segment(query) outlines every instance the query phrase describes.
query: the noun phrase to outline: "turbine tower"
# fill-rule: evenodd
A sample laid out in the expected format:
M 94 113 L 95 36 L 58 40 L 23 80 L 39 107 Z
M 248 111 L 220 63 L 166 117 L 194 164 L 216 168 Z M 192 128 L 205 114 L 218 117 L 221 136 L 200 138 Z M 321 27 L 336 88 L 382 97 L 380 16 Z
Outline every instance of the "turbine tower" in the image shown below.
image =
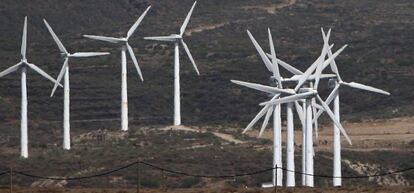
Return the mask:
M 127 85 L 127 68 L 126 53 L 127 49 L 139 75 L 141 80 L 144 81 L 143 77 L 132 47 L 130 46 L 128 42 L 151 7 L 150 5 L 138 19 L 129 30 L 126 37 L 117 38 L 111 37 L 91 35 L 84 35 L 84 37 L 96 40 L 103 41 L 115 44 L 121 47 L 121 62 L 122 70 L 121 101 L 121 126 L 122 131 L 128 131 L 128 108 Z
M 344 50 L 346 46 L 343 47 L 336 52 L 326 60 L 325 59 L 327 52 L 330 48 L 325 44 L 321 54 L 317 60 L 310 66 L 300 78 L 294 90 L 296 94 L 282 98 L 278 99 L 274 99 L 260 104 L 264 106 L 272 104 L 281 104 L 285 103 L 294 102 L 298 100 L 305 100 L 304 111 L 306 111 L 305 122 L 305 130 L 306 154 L 305 158 L 306 160 L 305 173 L 310 175 L 306 175 L 306 186 L 312 187 L 314 186 L 313 173 L 313 158 L 314 154 L 313 147 L 313 138 L 312 105 L 312 99 L 315 98 L 319 102 L 322 109 L 326 112 L 348 141 L 351 145 L 351 141 L 346 132 L 340 123 L 336 118 L 334 114 L 327 104 L 322 100 L 318 93 L 317 88 L 317 84 L 321 76 L 318 72 L 322 72 L 317 68 L 321 68 L 323 69 Z M 308 81 L 312 74 L 316 69 L 317 73 L 314 75 L 316 83 L 314 87 L 304 88 L 303 85 Z
M 264 130 L 267 125 L 268 120 L 273 112 L 273 162 L 272 166 L 276 168 L 272 173 L 272 186 L 283 186 L 283 170 L 281 169 L 282 165 L 282 145 L 281 126 L 282 128 L 281 119 L 281 105 L 272 105 L 267 111 L 265 121 L 262 126 L 261 132 L 259 133 L 259 137 L 261 136 Z M 282 80 L 280 76 L 279 67 L 276 59 L 276 55 L 271 34 L 268 28 L 269 42 L 271 53 L 271 57 L 272 61 L 270 62 L 265 53 L 248 29 L 247 32 L 252 42 L 262 59 L 265 65 L 268 69 L 273 75 L 276 80 L 276 84 L 278 89 L 282 89 Z M 241 82 L 233 81 L 234 83 L 242 85 Z M 280 94 L 276 94 L 274 97 L 278 98 Z
M 64 61 L 63 65 L 59 74 L 57 78 L 57 82 L 60 82 L 64 74 L 64 96 L 63 129 L 63 148 L 66 150 L 70 150 L 71 146 L 70 137 L 70 103 L 69 68 L 69 58 L 80 58 L 98 56 L 107 55 L 111 53 L 105 52 L 76 52 L 72 54 L 68 52 L 64 46 L 45 19 L 44 18 L 44 22 L 53 39 L 57 45 L 63 57 Z M 56 82 L 50 96 L 53 96 L 57 87 L 57 83 Z
M 274 94 L 273 99 L 280 98 L 280 94 L 295 94 L 294 89 L 283 89 L 282 82 L 297 82 L 303 73 L 292 66 L 281 60 L 277 59 L 271 34 L 270 29 L 268 29 L 269 41 L 271 52 L 271 54 L 266 54 L 248 30 L 247 32 L 252 42 L 269 71 L 273 73 L 272 79 L 275 79 L 276 83 L 276 87 L 271 87 L 253 83 L 232 80 L 233 83 L 250 88 L 271 94 Z M 278 186 L 282 186 L 283 176 L 282 169 L 279 167 L 282 167 L 281 121 L 280 114 L 280 104 L 276 105 L 270 105 L 263 108 L 250 123 L 243 132 L 243 133 L 250 129 L 258 120 L 266 114 L 262 127 L 259 134 L 259 138 L 262 135 L 272 113 L 274 121 L 273 128 L 273 139 L 274 143 L 273 148 L 273 165 L 278 168 L 273 171 L 272 180 L 272 184 L 265 183 L 262 187 Z M 294 141 L 293 118 L 293 107 L 295 107 L 300 119 L 303 124 L 304 117 L 302 109 L 297 101 L 287 104 L 287 148 L 286 154 L 288 170 L 286 176 L 286 186 L 292 187 L 295 186 L 294 168 Z M 279 68 L 279 64 L 294 75 L 292 78 L 286 79 L 280 76 Z M 316 76 L 310 76 L 308 80 L 314 80 Z M 324 74 L 323 78 L 334 76 L 325 74 Z M 302 164 L 305 165 L 306 161 Z M 312 104 L 313 106 L 317 104 Z
M 336 77 L 330 80 L 331 86 L 334 87 L 330 94 L 324 102 L 329 105 L 333 100 L 334 104 L 334 113 L 337 120 L 340 121 L 340 103 L 339 90 L 341 86 L 347 86 L 353 88 L 370 92 L 375 93 L 386 95 L 390 95 L 390 93 L 386 91 L 370 86 L 365 85 L 360 83 L 352 82 L 344 82 L 341 77 L 339 73 L 337 65 L 334 59 L 330 63 L 331 70 L 336 74 Z M 340 132 L 338 127 L 334 123 L 333 128 L 333 177 L 334 175 L 333 182 L 333 186 L 337 187 L 342 186 L 342 180 L 340 177 L 342 176 L 341 167 L 341 149 Z M 322 35 L 326 43 L 331 32 L 331 29 L 329 29 L 327 34 L 325 37 L 325 33 L 322 28 Z M 313 122 L 316 122 L 319 117 L 323 112 L 322 110 L 319 110 L 313 119 Z M 328 50 L 328 56 L 330 57 L 332 54 L 331 50 Z
M 192 7 L 188 13 L 186 18 L 185 19 L 183 24 L 180 29 L 180 33 L 178 34 L 173 34 L 169 36 L 144 37 L 146 38 L 143 38 L 149 40 L 162 41 L 173 42 L 174 44 L 174 48 L 175 52 L 174 57 L 174 125 L 181 125 L 181 121 L 180 88 L 180 73 L 179 50 L 179 45 L 181 44 L 186 52 L 190 61 L 191 61 L 192 64 L 198 76 L 199 75 L 199 71 L 197 67 L 190 51 L 186 43 L 184 42 L 183 37 L 186 28 L 188 24 L 193 11 L 197 1 L 195 1 Z
M 27 98 L 27 94 L 26 75 L 27 69 L 31 69 L 47 79 L 60 86 L 63 86 L 54 79 L 49 75 L 34 64 L 28 62 L 26 57 L 27 43 L 27 15 L 24 20 L 24 25 L 23 30 L 21 50 L 21 61 L 18 63 L 1 72 L 0 73 L 0 78 L 5 76 L 15 71 L 21 70 L 21 134 L 21 157 L 28 158 L 28 133 L 27 112 L 27 104 L 28 106 Z
M 295 89 L 284 89 L 252 83 L 232 80 L 232 82 L 243 86 L 275 95 L 269 102 L 261 103 L 264 107 L 249 124 L 243 132 L 243 133 L 250 129 L 258 120 L 266 114 L 262 128 L 259 134 L 260 136 L 265 127 L 273 110 L 273 106 L 286 103 L 291 105 L 295 104 L 299 117 L 304 125 L 306 125 L 305 133 L 306 139 L 306 169 L 306 173 L 313 174 L 313 140 L 308 138 L 312 138 L 312 106 L 316 106 L 317 104 L 312 104 L 312 99 L 317 95 L 317 91 L 310 88 L 302 89 L 303 84 L 309 81 L 319 79 L 315 75 L 311 76 L 318 65 L 327 65 L 332 60 L 340 54 L 344 48 L 339 50 L 325 61 L 321 59 L 316 60 L 306 72 L 299 76 L 295 76 L 285 81 L 294 81 L 298 83 Z M 261 57 L 270 68 L 272 68 L 272 64 L 258 45 L 257 42 L 253 41 Z M 305 105 L 303 111 L 302 110 L 297 101 L 306 100 Z M 307 186 L 313 186 L 313 179 L 307 177 Z M 319 105 L 323 110 L 331 112 L 325 105 Z M 326 54 L 326 47 L 325 45 L 322 54 L 324 57 Z M 280 140 L 279 136 L 274 136 L 274 141 Z M 282 185 L 277 182 L 273 181 L 273 185 Z M 309 112 L 303 117 L 303 112 L 304 111 Z M 347 136 L 341 125 L 341 131 Z M 330 75 L 324 75 L 324 78 L 332 76 Z M 277 150 L 273 155 L 279 155 Z M 284 95 L 288 97 L 279 98 Z M 289 120 L 294 118 L 289 116 Z M 306 117 L 306 121 L 303 121 L 304 117 Z M 335 124 L 340 124 L 336 120 Z M 277 172 L 273 176 L 277 176 Z M 290 185 L 294 186 L 291 182 Z

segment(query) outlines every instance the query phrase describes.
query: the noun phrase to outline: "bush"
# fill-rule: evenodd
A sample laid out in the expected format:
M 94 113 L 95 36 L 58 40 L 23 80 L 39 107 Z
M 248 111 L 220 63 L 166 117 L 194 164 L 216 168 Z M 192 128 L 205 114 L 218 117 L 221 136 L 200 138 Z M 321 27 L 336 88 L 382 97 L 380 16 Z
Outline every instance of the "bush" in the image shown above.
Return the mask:
M 196 185 L 201 182 L 201 178 L 195 177 L 186 177 L 188 178 L 183 178 L 185 179 L 181 180 L 180 186 L 179 184 L 179 188 L 190 188 L 194 186 L 195 185 Z
M 159 188 L 160 186 L 160 184 L 158 180 L 153 178 L 149 179 L 144 178 L 144 179 L 141 180 L 141 186 L 148 188 Z

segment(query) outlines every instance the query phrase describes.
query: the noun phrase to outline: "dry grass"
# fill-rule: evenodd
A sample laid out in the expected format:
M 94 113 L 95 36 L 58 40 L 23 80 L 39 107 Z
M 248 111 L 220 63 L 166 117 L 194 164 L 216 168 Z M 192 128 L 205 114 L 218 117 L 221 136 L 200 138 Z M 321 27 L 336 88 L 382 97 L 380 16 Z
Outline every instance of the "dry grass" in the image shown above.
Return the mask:
M 205 189 L 201 188 L 181 189 L 175 189 L 171 190 L 165 189 L 141 189 L 139 193 L 157 193 L 161 192 L 168 193 L 237 193 L 269 193 L 273 192 L 282 193 L 322 193 L 320 192 L 329 193 L 354 193 L 358 192 L 371 193 L 414 193 L 414 187 L 359 187 L 337 188 L 279 188 L 275 190 L 273 189 L 250 188 L 248 189 L 226 188 L 215 188 Z M 13 193 L 134 193 L 138 191 L 135 189 L 70 189 L 50 189 L 17 189 L 13 190 Z M 0 193 L 9 193 L 9 189 L 0 189 Z

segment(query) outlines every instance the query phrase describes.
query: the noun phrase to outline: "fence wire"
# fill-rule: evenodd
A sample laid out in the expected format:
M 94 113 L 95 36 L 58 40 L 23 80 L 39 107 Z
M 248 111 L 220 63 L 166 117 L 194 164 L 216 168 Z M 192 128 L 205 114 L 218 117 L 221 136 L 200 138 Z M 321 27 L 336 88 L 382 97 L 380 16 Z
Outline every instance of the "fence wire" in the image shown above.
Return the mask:
M 0 172 L 0 176 L 10 173 L 10 170 L 8 170 Z
M 285 168 L 281 167 L 276 167 L 263 169 L 250 172 L 242 173 L 230 174 L 216 175 L 212 175 L 194 174 L 186 172 L 179 171 L 172 169 L 155 165 L 147 162 L 141 161 L 135 161 L 114 169 L 100 173 L 85 176 L 73 177 L 54 177 L 44 176 L 33 174 L 28 173 L 16 170 L 11 171 L 11 170 L 0 172 L 0 176 L 11 173 L 16 174 L 27 177 L 42 179 L 55 180 L 64 180 L 71 181 L 88 179 L 100 177 L 107 176 L 111 174 L 131 167 L 135 165 L 142 164 L 157 170 L 174 174 L 191 177 L 210 178 L 233 178 L 247 176 L 251 176 L 268 172 L 274 170 L 279 169 L 283 170 L 287 172 L 292 172 L 296 174 L 311 176 L 322 178 L 331 178 L 354 179 L 369 178 L 376 177 L 385 176 L 408 172 L 414 169 L 414 167 L 411 167 L 403 169 L 381 173 L 374 174 L 370 175 L 342 176 L 336 176 L 316 174 L 309 174 L 298 171 L 289 170 Z

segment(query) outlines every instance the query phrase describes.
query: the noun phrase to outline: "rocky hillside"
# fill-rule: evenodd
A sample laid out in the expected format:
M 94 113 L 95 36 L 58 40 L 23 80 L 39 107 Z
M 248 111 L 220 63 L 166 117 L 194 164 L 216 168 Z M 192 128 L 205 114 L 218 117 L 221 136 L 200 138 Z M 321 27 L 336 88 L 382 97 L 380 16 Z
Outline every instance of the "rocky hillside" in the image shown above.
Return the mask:
M 249 29 L 267 50 L 267 26 L 272 29 L 279 57 L 303 70 L 315 60 L 322 45 L 320 27 L 333 29 L 332 40 L 336 49 L 346 43 L 350 45 L 337 60 L 344 80 L 364 83 L 382 88 L 391 92 L 393 96 L 387 97 L 344 88 L 341 96 L 344 119 L 355 121 L 367 118 L 378 118 L 394 116 L 412 115 L 414 72 L 412 48 L 414 44 L 413 31 L 414 3 L 408 0 L 388 1 L 384 0 L 344 1 L 318 0 L 239 0 L 235 1 L 209 0 L 200 0 L 195 10 L 186 35 L 186 39 L 202 74 L 197 76 L 187 58 L 182 54 L 182 109 L 183 123 L 189 125 L 234 124 L 245 125 L 260 108 L 256 105 L 268 97 L 232 84 L 228 80 L 233 79 L 267 83 L 269 75 L 248 38 L 245 30 Z M 118 129 L 120 109 L 120 61 L 119 50 L 107 44 L 83 39 L 81 34 L 96 34 L 112 36 L 123 36 L 149 4 L 152 8 L 132 40 L 132 44 L 142 68 L 145 82 L 140 82 L 133 65 L 129 65 L 129 85 L 130 116 L 133 125 L 168 124 L 172 122 L 173 67 L 173 50 L 171 45 L 162 43 L 142 40 L 143 36 L 176 34 L 193 0 L 170 1 L 172 0 L 152 1 L 137 0 L 103 1 L 13 0 L 1 0 L 0 5 L 0 70 L 18 62 L 23 16 L 29 15 L 29 60 L 37 64 L 52 75 L 57 76 L 61 63 L 56 46 L 47 32 L 41 20 L 45 16 L 70 51 L 110 51 L 112 55 L 95 59 L 71 60 L 71 113 L 73 130 L 77 132 L 99 128 Z M 50 131 L 59 136 L 62 111 L 62 89 L 58 90 L 55 98 L 48 98 L 53 85 L 30 71 L 29 76 L 29 123 L 32 134 L 52 138 Z M 20 85 L 18 73 L 0 79 L 0 128 L 4 135 L 18 137 L 20 102 Z

